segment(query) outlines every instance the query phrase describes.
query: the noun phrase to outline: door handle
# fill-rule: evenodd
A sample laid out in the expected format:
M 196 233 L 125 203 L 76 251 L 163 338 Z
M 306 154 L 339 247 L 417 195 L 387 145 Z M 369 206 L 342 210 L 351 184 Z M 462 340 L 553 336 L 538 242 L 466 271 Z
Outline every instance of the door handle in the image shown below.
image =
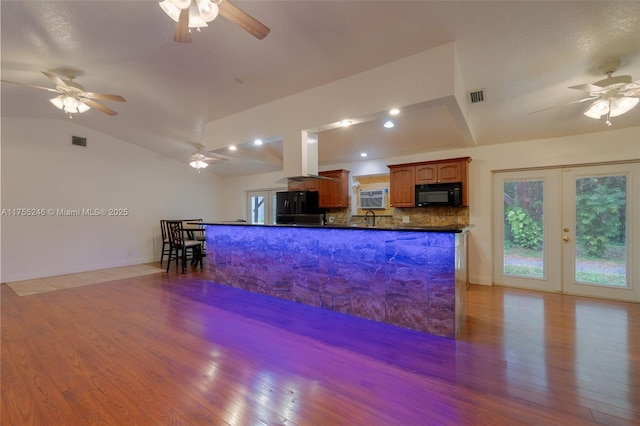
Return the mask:
M 562 237 L 562 239 L 564 242 L 568 242 L 569 241 L 569 237 L 565 235 L 565 236 Z

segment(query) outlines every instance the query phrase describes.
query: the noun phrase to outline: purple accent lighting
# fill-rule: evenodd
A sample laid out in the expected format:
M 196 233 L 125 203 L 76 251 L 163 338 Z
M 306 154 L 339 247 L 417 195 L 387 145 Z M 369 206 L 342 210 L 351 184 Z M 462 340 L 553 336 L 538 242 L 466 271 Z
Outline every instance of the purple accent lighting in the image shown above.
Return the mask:
M 214 282 L 250 291 L 387 323 L 444 337 L 455 337 L 456 238 L 461 234 L 443 232 L 428 232 L 366 231 L 354 229 L 335 229 L 303 227 L 277 227 L 209 225 L 207 229 L 207 278 Z

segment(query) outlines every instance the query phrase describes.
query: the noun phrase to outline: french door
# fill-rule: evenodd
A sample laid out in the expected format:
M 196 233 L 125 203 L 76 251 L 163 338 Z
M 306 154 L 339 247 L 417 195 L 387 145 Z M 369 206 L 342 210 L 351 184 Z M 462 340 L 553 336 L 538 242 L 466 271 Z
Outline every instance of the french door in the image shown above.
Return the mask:
M 640 227 L 640 163 L 622 164 L 496 173 L 494 177 L 494 282 L 504 285 L 640 302 L 640 262 L 631 260 L 640 255 Z
M 568 293 L 625 300 L 640 301 L 640 263 L 637 259 L 640 253 L 640 164 L 621 164 L 610 166 L 580 167 L 562 170 L 562 192 L 567 195 L 563 207 L 562 248 L 566 266 L 563 270 L 563 290 Z
M 247 199 L 248 213 L 247 211 L 248 222 L 252 224 L 276 224 L 276 190 L 263 190 L 261 191 L 249 191 L 247 194 Z
M 494 174 L 494 258 L 494 282 L 498 284 L 551 291 L 561 291 L 561 265 L 559 261 L 561 254 L 561 246 L 557 241 L 560 237 L 558 230 L 561 225 L 561 198 L 559 180 L 559 170 L 536 170 L 532 171 L 501 173 Z

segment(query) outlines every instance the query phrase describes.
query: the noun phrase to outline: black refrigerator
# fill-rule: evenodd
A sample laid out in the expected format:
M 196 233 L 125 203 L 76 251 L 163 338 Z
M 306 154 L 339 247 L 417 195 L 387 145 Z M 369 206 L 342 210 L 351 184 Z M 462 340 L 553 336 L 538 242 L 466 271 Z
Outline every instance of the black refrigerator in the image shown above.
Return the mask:
M 276 210 L 276 224 L 322 224 L 323 216 L 323 210 L 319 208 L 319 200 L 317 191 L 284 191 L 276 193 L 276 199 L 277 203 Z

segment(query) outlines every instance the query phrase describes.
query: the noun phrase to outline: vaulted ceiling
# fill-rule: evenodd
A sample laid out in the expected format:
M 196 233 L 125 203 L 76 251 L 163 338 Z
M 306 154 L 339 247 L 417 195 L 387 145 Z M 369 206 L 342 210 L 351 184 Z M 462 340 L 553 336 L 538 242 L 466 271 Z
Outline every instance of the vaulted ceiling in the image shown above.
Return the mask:
M 88 91 L 121 94 L 127 103 L 103 102 L 119 114 L 111 117 L 94 110 L 72 117 L 76 123 L 184 162 L 205 140 L 205 125 L 209 122 L 454 41 L 466 91 L 484 90 L 484 102 L 469 105 L 467 121 L 476 146 L 588 133 L 640 125 L 640 107 L 614 120 L 611 127 L 582 115 L 589 103 L 575 103 L 536 113 L 531 112 L 585 98 L 585 93 L 568 87 L 603 79 L 599 65 L 617 59 L 622 64 L 614 75 L 627 74 L 640 81 L 640 1 L 545 2 L 495 1 L 231 1 L 271 29 L 266 39 L 258 40 L 221 16 L 193 36 L 191 45 L 173 42 L 173 23 L 153 1 L 1 1 L 1 79 L 41 86 L 54 87 L 40 71 L 56 72 L 69 69 L 77 71 L 77 79 Z M 403 113 L 392 132 L 382 133 L 379 124 L 369 120 L 344 131 L 328 130 L 319 135 L 319 164 L 359 161 L 359 151 L 368 150 L 371 159 L 465 146 L 455 123 L 439 108 L 423 108 Z M 1 83 L 2 116 L 67 120 L 66 116 L 49 103 L 50 92 Z M 260 151 L 245 150 L 207 169 L 225 176 L 278 170 L 283 147 L 276 138 Z

